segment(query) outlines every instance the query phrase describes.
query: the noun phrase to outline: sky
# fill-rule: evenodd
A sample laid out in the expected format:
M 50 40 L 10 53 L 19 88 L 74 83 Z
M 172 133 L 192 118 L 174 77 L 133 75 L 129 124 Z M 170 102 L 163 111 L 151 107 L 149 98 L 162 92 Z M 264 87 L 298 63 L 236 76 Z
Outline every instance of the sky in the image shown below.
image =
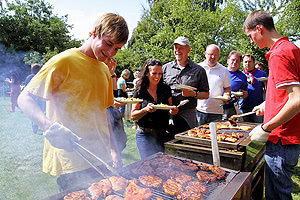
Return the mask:
M 84 40 L 88 38 L 88 33 L 92 30 L 94 23 L 98 17 L 104 13 L 109 12 L 117 13 L 125 18 L 127 22 L 131 36 L 134 28 L 137 26 L 138 21 L 140 21 L 143 10 L 143 7 L 148 7 L 148 4 L 146 0 L 90 0 L 44 0 L 50 3 L 53 7 L 53 12 L 59 16 L 62 16 L 68 14 L 68 21 L 67 23 L 74 26 L 71 31 L 71 35 L 74 35 L 74 38 L 79 39 L 84 39 Z

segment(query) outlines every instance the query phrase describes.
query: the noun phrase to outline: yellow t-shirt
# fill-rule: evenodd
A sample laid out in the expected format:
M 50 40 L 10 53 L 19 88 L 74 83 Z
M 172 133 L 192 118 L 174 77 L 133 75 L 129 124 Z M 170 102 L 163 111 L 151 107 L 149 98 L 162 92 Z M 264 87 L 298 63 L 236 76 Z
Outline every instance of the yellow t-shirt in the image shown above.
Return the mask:
M 82 138 L 81 144 L 91 151 L 106 162 L 111 162 L 110 149 L 110 138 L 106 114 L 106 109 L 113 104 L 113 93 L 112 82 L 109 70 L 104 63 L 89 57 L 82 53 L 77 49 L 71 49 L 57 55 L 48 61 L 39 72 L 34 77 L 24 90 L 47 100 L 47 106 L 46 115 L 51 121 L 61 123 Z M 70 173 L 86 169 L 90 167 L 86 162 L 74 152 L 67 152 L 61 149 L 54 148 L 45 138 L 44 144 L 43 161 L 43 171 L 52 175 L 58 175 L 66 173 Z M 98 165 L 102 164 L 95 160 L 94 164 Z

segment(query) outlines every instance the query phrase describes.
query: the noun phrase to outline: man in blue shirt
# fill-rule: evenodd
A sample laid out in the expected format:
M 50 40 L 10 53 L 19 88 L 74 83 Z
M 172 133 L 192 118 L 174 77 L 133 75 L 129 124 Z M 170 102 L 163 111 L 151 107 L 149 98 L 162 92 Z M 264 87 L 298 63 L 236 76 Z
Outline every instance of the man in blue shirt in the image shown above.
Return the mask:
M 231 92 L 242 92 L 241 96 L 236 97 L 232 94 L 232 100 L 227 104 L 223 105 L 225 117 L 223 118 L 227 119 L 231 117 L 233 115 L 238 114 L 236 111 L 234 104 L 237 102 L 239 98 L 246 98 L 248 94 L 247 87 L 247 78 L 244 73 L 239 70 L 239 69 L 241 62 L 242 56 L 240 52 L 238 51 L 231 51 L 228 56 L 227 62 L 228 66 L 228 69 L 230 77 Z
M 243 73 L 247 76 L 248 88 L 248 97 L 239 101 L 239 106 L 242 112 L 244 113 L 252 111 L 254 107 L 261 104 L 264 100 L 263 95 L 264 97 L 264 89 L 265 85 L 264 82 L 258 80 L 257 78 L 263 77 L 267 77 L 267 74 L 263 71 L 255 68 L 255 59 L 253 55 L 249 54 L 245 54 L 244 56 L 243 54 L 243 63 L 244 69 Z M 252 115 L 248 115 L 248 116 L 243 117 L 243 120 L 247 122 L 251 122 L 262 123 L 263 121 L 263 116 Z

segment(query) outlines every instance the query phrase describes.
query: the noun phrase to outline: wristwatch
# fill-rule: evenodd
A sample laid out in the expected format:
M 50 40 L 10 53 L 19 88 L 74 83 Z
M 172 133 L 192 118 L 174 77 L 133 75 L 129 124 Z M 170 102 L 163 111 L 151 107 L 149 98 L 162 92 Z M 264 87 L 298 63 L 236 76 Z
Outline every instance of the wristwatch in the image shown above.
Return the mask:
M 195 93 L 194 97 L 197 98 L 197 96 L 198 92 L 196 90 Z

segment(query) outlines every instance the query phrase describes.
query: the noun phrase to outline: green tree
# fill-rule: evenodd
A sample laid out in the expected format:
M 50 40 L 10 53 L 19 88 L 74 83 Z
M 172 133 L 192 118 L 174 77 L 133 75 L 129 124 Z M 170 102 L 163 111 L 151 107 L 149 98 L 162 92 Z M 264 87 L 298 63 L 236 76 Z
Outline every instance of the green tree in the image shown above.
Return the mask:
M 0 13 L 0 26 L 1 30 L 0 35 L 0 42 L 6 47 L 10 47 L 18 51 L 27 51 L 32 50 L 41 53 L 46 53 L 48 49 L 52 51 L 55 47 L 60 51 L 64 51 L 72 40 L 68 30 L 72 28 L 72 26 L 67 24 L 67 15 L 65 16 L 59 17 L 52 12 L 53 7 L 48 3 L 43 0 L 16 0 L 12 3 L 7 3 L 7 7 L 2 9 Z M 76 44 L 79 45 L 80 41 Z

